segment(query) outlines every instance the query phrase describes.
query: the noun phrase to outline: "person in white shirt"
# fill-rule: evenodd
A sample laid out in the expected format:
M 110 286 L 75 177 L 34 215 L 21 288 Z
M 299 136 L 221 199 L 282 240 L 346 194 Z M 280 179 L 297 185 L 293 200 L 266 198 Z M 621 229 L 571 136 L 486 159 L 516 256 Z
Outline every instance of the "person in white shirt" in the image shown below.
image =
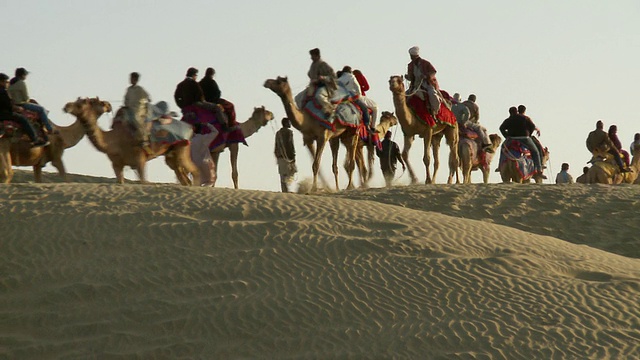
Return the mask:
M 561 167 L 561 171 L 557 174 L 555 182 L 557 183 L 555 184 L 573 184 L 574 182 L 572 177 L 568 172 L 569 168 L 569 164 L 567 163 L 563 163 Z
M 363 121 L 365 125 L 371 133 L 375 133 L 375 124 L 377 113 L 377 104 L 371 100 L 367 100 L 367 97 L 362 95 L 361 87 L 355 76 L 352 72 L 352 68 L 349 66 L 344 66 L 342 70 L 338 72 L 338 78 L 337 80 L 338 84 L 345 88 L 350 94 L 354 98 L 353 102 L 361 108 L 363 115 Z M 371 117 L 368 111 L 370 107 L 374 115 Z
M 130 80 L 131 86 L 128 87 L 124 98 L 125 114 L 125 118 L 136 130 L 136 139 L 143 143 L 147 142 L 149 136 L 147 127 L 145 123 L 149 114 L 148 107 L 151 100 L 149 94 L 138 84 L 140 77 L 139 73 L 133 71 L 130 75 Z

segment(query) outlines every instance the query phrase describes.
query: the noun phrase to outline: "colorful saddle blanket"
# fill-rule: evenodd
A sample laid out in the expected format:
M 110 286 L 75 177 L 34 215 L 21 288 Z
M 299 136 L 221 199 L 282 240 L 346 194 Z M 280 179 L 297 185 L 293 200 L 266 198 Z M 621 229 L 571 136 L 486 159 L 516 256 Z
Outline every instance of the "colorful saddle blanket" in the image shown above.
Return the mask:
M 212 124 L 218 131 L 218 135 L 209 145 L 209 149 L 212 150 L 223 144 L 230 144 L 241 143 L 247 145 L 244 135 L 237 124 L 224 131 L 221 123 L 216 117 L 215 113 L 199 106 L 192 105 L 184 108 L 183 113 L 182 121 L 195 126 L 199 124 Z M 211 131 L 205 126 L 199 126 L 201 129 L 200 133 L 205 134 L 209 133 Z
M 164 144 L 173 145 L 178 143 L 189 142 L 193 134 L 193 129 L 189 124 L 170 118 L 160 118 L 162 119 L 152 121 L 152 124 L 150 134 L 150 141 L 155 144 Z
M 353 102 L 357 97 L 352 96 L 344 87 L 339 86 L 329 101 L 336 106 L 334 113 L 327 117 L 323 112 L 323 108 L 319 99 L 323 97 L 327 98 L 327 92 L 326 87 L 319 87 L 315 89 L 314 96 L 305 98 L 302 102 L 302 110 L 306 112 L 321 123 L 325 127 L 335 132 L 335 123 L 337 122 L 344 126 L 356 128 L 362 124 L 362 109 Z
M 500 154 L 499 167 L 502 167 L 505 162 L 510 161 L 514 161 L 517 169 L 523 180 L 527 180 L 537 173 L 534 163 L 531 157 L 531 153 L 529 149 L 516 139 L 507 138 L 502 145 Z
M 17 137 L 21 138 L 23 137 L 27 138 L 26 132 L 24 132 L 20 123 L 7 119 L 0 119 L 0 126 L 4 131 L 6 137 Z M 41 137 L 45 135 L 43 126 L 38 113 L 27 110 L 23 110 L 20 114 L 26 118 L 32 126 L 35 131 L 36 136 Z
M 426 101 L 422 99 L 416 94 L 407 97 L 407 104 L 414 115 L 424 121 L 428 126 L 433 127 L 438 123 L 446 124 L 451 126 L 455 126 L 457 122 L 456 118 L 452 111 L 445 106 L 440 106 L 435 119 L 433 117 L 430 113 L 427 107 Z
M 599 160 L 594 162 L 592 166 L 601 168 L 607 176 L 608 177 L 613 178 L 614 176 L 620 172 L 618 166 L 611 163 L 607 161 L 603 161 Z

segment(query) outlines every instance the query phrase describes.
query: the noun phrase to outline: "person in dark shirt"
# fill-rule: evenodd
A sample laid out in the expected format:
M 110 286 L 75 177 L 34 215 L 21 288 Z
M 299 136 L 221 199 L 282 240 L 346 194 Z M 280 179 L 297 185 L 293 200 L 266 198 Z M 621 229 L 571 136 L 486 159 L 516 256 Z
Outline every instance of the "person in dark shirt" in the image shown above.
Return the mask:
M 200 86 L 203 92 L 205 101 L 216 104 L 219 103 L 221 96 L 221 92 L 217 83 L 214 79 L 215 71 L 212 67 L 206 69 L 205 76 L 199 83 Z
M 518 113 L 518 111 L 516 107 L 509 108 L 510 117 L 504 120 L 499 129 L 502 134 L 505 138 L 515 138 L 527 147 L 530 151 L 535 168 L 538 172 L 537 176 L 541 177 L 542 179 L 546 179 L 546 176 L 542 175 L 541 155 L 531 136 L 536 129 L 535 124 L 528 118 Z
M 205 104 L 213 104 L 221 106 L 223 110 L 223 114 L 221 116 L 224 124 L 228 125 L 227 129 L 236 125 L 236 117 L 235 108 L 233 103 L 221 97 L 221 91 L 217 83 L 213 78 L 215 74 L 215 70 L 210 67 L 205 71 L 205 76 L 199 83 L 204 95 Z
M 202 90 L 196 79 L 199 71 L 193 67 L 188 69 L 185 79 L 177 85 L 174 95 L 174 99 L 176 103 L 181 109 L 204 101 L 204 95 Z
M 380 160 L 381 170 L 382 170 L 385 181 L 387 187 L 391 186 L 395 175 L 397 162 L 400 162 L 404 171 L 406 168 L 404 160 L 402 158 L 398 144 L 391 140 L 392 135 L 391 131 L 387 131 L 382 142 L 382 150 L 376 148 L 376 153 Z
M 14 105 L 9 95 L 7 90 L 9 86 L 9 78 L 5 73 L 0 73 L 0 120 L 7 120 L 14 121 L 20 124 L 20 125 L 32 141 L 31 145 L 34 147 L 48 146 L 49 142 L 42 139 L 37 138 L 34 129 L 28 120 L 28 119 L 16 112 L 20 108 Z M 0 128 L 0 137 L 4 135 L 4 130 Z

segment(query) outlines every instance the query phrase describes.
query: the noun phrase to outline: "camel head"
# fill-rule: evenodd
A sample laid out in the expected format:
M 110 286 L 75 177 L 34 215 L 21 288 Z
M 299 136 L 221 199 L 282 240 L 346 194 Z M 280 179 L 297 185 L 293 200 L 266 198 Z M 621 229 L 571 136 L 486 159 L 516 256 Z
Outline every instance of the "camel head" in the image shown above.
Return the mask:
M 547 163 L 548 162 L 550 157 L 550 153 L 548 147 L 544 147 L 543 150 L 543 154 L 541 154 L 541 162 L 543 165 Z
M 264 126 L 270 121 L 274 119 L 274 115 L 271 111 L 267 110 L 266 110 L 264 106 L 260 107 L 254 107 L 254 110 L 252 114 L 251 119 L 259 122 L 260 126 Z
M 495 151 L 499 147 L 502 141 L 501 137 L 497 134 L 491 134 L 490 133 L 489 138 L 492 144 L 492 147 Z
M 400 93 L 405 94 L 404 78 L 403 76 L 395 75 L 396 76 L 391 76 L 389 80 L 389 89 L 390 89 L 392 93 L 397 94 L 395 93 Z
M 383 111 L 381 115 L 379 123 L 388 122 L 390 127 L 394 126 L 398 124 L 398 120 L 396 116 L 395 116 L 393 112 Z
M 79 98 L 74 102 L 67 103 L 63 109 L 64 112 L 74 115 L 80 120 L 84 122 L 91 120 L 97 121 L 97 120 L 103 113 L 113 111 L 110 103 L 106 101 L 102 101 L 97 97 L 95 98 Z
M 269 79 L 264 82 L 264 87 L 271 90 L 280 96 L 286 95 L 291 93 L 291 89 L 289 85 L 287 77 L 278 77 L 275 79 Z

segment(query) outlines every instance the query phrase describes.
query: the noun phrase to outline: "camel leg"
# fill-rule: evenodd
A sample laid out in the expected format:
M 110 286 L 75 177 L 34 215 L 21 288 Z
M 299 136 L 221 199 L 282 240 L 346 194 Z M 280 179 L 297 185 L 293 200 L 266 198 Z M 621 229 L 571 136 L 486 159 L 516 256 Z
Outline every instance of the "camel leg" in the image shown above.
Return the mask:
M 345 144 L 348 144 L 347 149 L 347 157 L 345 161 L 345 167 L 347 171 L 348 175 L 348 184 L 347 189 L 354 189 L 355 187 L 353 184 L 353 173 L 355 169 L 356 155 L 356 150 L 358 138 L 358 134 L 354 134 L 345 140 Z M 362 174 L 361 172 L 361 179 L 363 182 Z
M 430 154 L 432 137 L 430 130 L 423 138 L 424 149 L 423 158 L 423 163 L 426 169 L 426 177 L 425 184 L 435 184 L 435 178 L 432 178 L 429 166 L 431 161 L 431 152 Z
M 220 152 L 211 152 L 211 155 L 213 163 L 213 172 L 211 181 L 212 185 L 214 188 L 217 180 L 217 169 L 219 160 Z
M 12 163 L 10 155 L 10 144 L 9 139 L 0 139 L 0 183 L 4 183 L 6 184 L 10 183 L 13 176 Z
M 230 153 L 230 157 L 232 172 L 232 180 L 234 185 L 234 189 L 238 189 L 238 156 L 239 148 L 237 142 L 236 144 L 232 144 L 228 146 Z
M 360 183 L 362 188 L 368 188 L 368 182 L 370 177 L 369 173 L 371 170 L 366 165 L 364 161 L 364 145 L 362 145 L 358 138 L 358 135 L 356 135 L 355 161 L 355 162 L 359 170 L 360 176 Z
M 116 178 L 117 183 L 120 184 L 124 184 L 124 177 L 123 173 L 124 165 L 114 163 L 112 163 L 112 167 L 114 170 Z
M 33 166 L 34 179 L 36 183 L 42 183 L 42 167 L 39 165 L 41 164 L 37 164 Z
M 484 184 L 488 184 L 490 172 L 490 169 L 488 168 L 486 169 L 481 169 L 483 176 L 483 182 Z
M 405 136 L 404 139 L 404 144 L 402 152 L 402 157 L 406 165 L 407 170 L 408 170 L 411 181 L 411 184 L 415 184 L 419 181 L 409 161 L 409 157 L 408 155 L 411 148 L 414 140 L 414 136 Z
M 459 166 L 460 161 L 458 152 L 459 148 L 459 137 L 458 130 L 457 126 L 453 127 L 447 126 L 444 131 L 445 137 L 450 150 L 449 159 L 449 174 L 447 183 L 451 184 L 453 180 L 453 175 L 457 170 Z M 470 182 L 470 177 L 471 167 L 469 170 L 469 184 Z M 434 180 L 435 178 L 435 172 L 434 174 Z
M 145 184 L 147 183 L 146 178 L 146 171 L 145 167 L 146 163 L 146 157 L 141 151 L 138 155 L 138 157 L 136 161 L 137 165 L 136 166 L 139 177 L 139 179 L 141 184 Z
M 433 171 L 433 175 L 434 183 L 438 171 L 439 169 L 440 162 L 439 161 L 439 151 L 443 134 L 444 136 L 443 132 L 439 132 L 441 133 L 435 134 L 433 135 L 431 141 L 431 147 L 433 158 L 434 166 Z
M 332 169 L 334 176 L 336 192 L 340 190 L 339 185 L 338 173 L 339 171 L 337 163 L 338 161 L 338 155 L 339 151 L 340 139 L 336 137 L 335 137 L 331 139 L 330 138 L 329 143 L 332 155 Z
M 314 161 L 312 166 L 313 174 L 313 179 L 312 183 L 311 192 L 317 192 L 317 183 L 318 173 L 320 169 L 320 166 L 322 154 L 327 141 L 326 130 L 325 134 L 317 139 L 317 148 L 315 152 Z
M 64 164 L 61 159 L 62 158 L 57 158 L 53 160 L 51 160 L 51 164 L 57 169 L 60 176 L 65 182 L 67 181 L 67 177 L 66 170 Z
M 368 161 L 368 166 L 367 181 L 370 181 L 372 177 L 373 173 L 373 169 L 375 158 L 375 150 L 374 145 L 370 144 L 366 144 L 367 149 Z

